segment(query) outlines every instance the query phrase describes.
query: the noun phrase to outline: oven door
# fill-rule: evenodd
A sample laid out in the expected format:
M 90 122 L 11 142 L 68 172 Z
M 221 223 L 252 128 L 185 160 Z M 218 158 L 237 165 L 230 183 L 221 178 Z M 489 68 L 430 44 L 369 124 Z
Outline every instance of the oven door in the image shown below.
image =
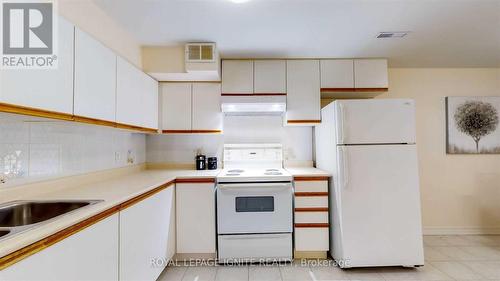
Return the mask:
M 283 233 L 292 232 L 292 183 L 253 183 L 217 184 L 217 212 L 218 234 L 268 233 Z

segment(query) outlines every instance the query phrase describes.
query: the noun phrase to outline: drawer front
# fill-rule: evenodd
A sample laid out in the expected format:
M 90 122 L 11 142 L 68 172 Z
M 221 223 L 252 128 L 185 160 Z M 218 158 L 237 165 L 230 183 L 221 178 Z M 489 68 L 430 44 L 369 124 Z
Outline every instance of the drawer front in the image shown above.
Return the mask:
M 295 251 L 329 251 L 329 227 L 323 227 L 321 228 L 295 228 Z
M 309 197 L 295 197 L 295 208 L 305 208 L 324 207 L 328 207 L 328 196 L 317 196 L 311 197 L 313 196 Z
M 326 181 L 295 181 L 295 192 L 328 192 L 328 182 Z
M 291 260 L 292 256 L 292 233 L 286 233 L 284 234 L 263 234 L 241 235 L 218 235 L 218 251 L 219 259 L 226 262 L 232 261 L 234 259 L 242 259 L 250 261 L 259 261 L 262 259 L 270 259 Z
M 329 213 L 327 212 L 295 212 L 295 223 L 328 223 L 329 221 L 328 217 Z

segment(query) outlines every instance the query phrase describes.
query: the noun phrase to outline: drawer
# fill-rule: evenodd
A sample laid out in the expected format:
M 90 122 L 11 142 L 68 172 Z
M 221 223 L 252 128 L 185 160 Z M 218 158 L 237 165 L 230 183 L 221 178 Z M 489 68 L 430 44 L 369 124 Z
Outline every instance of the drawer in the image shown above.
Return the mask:
M 295 192 L 328 192 L 328 181 L 295 181 L 294 184 L 295 188 Z
M 313 228 L 295 228 L 295 251 L 329 251 L 329 227 L 315 227 Z
M 295 223 L 328 223 L 329 221 L 329 213 L 327 212 L 295 212 Z
M 296 196 L 295 199 L 295 208 L 299 208 L 320 207 L 328 207 L 328 196 L 310 196 L 312 197 L 306 196 L 307 197 L 299 196 L 301 197 Z
M 226 262 L 237 261 L 239 258 L 250 262 L 258 262 L 262 259 L 267 259 L 271 260 L 275 259 L 282 260 L 291 260 L 292 256 L 292 233 L 287 233 L 283 234 L 262 234 L 240 235 L 218 235 L 218 250 L 219 260 Z

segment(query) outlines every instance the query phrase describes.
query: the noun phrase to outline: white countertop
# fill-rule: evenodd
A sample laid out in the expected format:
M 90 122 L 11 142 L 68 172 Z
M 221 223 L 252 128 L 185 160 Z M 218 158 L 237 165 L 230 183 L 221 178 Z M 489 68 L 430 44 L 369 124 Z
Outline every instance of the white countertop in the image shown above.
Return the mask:
M 63 215 L 52 221 L 21 233 L 8 237 L 0 242 L 0 257 L 4 256 L 21 248 L 40 240 L 77 223 L 122 203 L 155 188 L 173 180 L 183 178 L 214 178 L 221 170 L 206 170 L 202 171 L 190 170 L 143 170 L 93 183 L 75 186 L 69 185 L 45 192 L 35 188 L 23 189 L 2 190 L 2 193 L 12 196 L 2 196 L 0 203 L 4 203 L 10 201 L 14 198 L 25 200 L 57 200 L 61 199 L 80 200 L 104 200 L 104 201 L 75 211 L 69 214 Z M 8 194 L 11 193 L 22 193 L 22 197 L 17 194 Z
M 200 171 L 188 169 L 153 169 L 149 170 L 134 170 L 129 173 L 115 176 L 99 181 L 81 184 L 78 179 L 67 179 L 62 183 L 54 181 L 54 188 L 46 186 L 51 186 L 51 182 L 33 186 L 28 188 L 16 188 L 1 190 L 0 204 L 14 200 L 58 200 L 62 199 L 75 200 L 103 200 L 103 201 L 61 216 L 54 220 L 21 233 L 8 237 L 0 242 L 0 257 L 4 256 L 84 220 L 171 181 L 186 178 L 215 178 L 221 170 L 204 170 Z M 331 176 L 327 172 L 311 167 L 294 167 L 285 169 L 294 176 Z
M 289 168 L 284 168 L 291 174 L 295 177 L 299 176 L 303 177 L 307 177 L 324 176 L 329 177 L 332 175 L 331 174 L 323 170 L 312 167 L 287 167 Z

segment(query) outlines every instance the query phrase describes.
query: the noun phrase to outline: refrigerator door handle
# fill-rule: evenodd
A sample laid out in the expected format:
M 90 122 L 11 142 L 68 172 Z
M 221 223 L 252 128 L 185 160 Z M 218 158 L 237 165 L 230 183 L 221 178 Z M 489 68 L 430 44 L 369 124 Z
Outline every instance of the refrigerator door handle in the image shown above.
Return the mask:
M 345 147 L 340 146 L 342 147 L 341 148 L 342 166 L 343 171 L 342 174 L 342 181 L 344 189 L 347 189 L 349 184 L 348 162 L 347 154 L 345 151 Z
M 345 117 L 344 113 L 344 109 L 343 104 L 339 102 L 339 108 L 340 118 L 339 119 L 340 123 L 340 136 L 339 140 L 341 144 L 344 144 L 344 117 Z

